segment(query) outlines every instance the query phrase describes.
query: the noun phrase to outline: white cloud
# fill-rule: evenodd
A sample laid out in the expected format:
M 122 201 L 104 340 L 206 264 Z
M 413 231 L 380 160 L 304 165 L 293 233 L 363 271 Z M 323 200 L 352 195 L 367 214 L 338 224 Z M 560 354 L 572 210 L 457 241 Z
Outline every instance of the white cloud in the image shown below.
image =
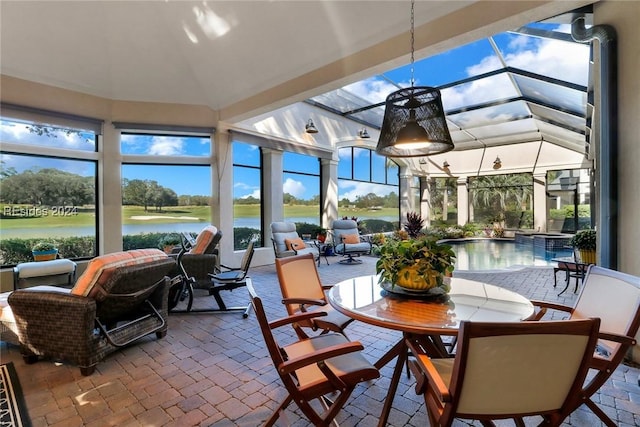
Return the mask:
M 261 195 L 260 193 L 260 189 L 256 189 L 251 193 L 247 195 L 243 196 L 240 197 L 244 199 L 251 197 L 252 197 L 259 200 Z
M 339 180 L 338 182 L 339 190 L 339 200 L 346 198 L 355 203 L 357 196 L 362 196 L 373 193 L 379 196 L 385 196 L 393 192 L 397 192 L 397 188 L 373 183 Z
M 184 146 L 185 142 L 183 139 L 172 137 L 153 137 L 147 154 L 154 155 L 160 155 L 165 156 L 176 155 L 180 155 L 184 153 Z
M 344 87 L 345 90 L 354 94 L 370 102 L 375 103 L 384 102 L 389 94 L 399 89 L 387 81 L 375 77 L 372 78 L 353 83 Z
M 303 184 L 299 181 L 297 181 L 291 178 L 287 178 L 283 184 L 283 189 L 284 193 L 288 193 L 297 198 L 302 198 L 304 195 L 306 190 Z
M 239 196 L 239 198 L 244 199 L 249 197 L 253 197 L 257 199 L 260 199 L 260 189 L 242 182 L 237 182 L 239 183 L 234 184 L 234 188 L 242 190 L 243 194 L 244 192 L 246 194 Z

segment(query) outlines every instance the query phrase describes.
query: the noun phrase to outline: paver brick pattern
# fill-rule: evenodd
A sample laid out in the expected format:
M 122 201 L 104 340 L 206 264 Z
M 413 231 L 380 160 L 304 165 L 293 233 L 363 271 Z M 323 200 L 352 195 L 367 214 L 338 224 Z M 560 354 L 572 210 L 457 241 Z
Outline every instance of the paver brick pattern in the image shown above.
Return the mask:
M 190 313 L 170 315 L 168 335 L 159 341 L 153 334 L 110 356 L 97 365 L 96 373 L 84 378 L 77 367 L 49 360 L 42 360 L 30 366 L 24 363 L 17 347 L 0 343 L 0 358 L 3 362 L 14 361 L 34 427 L 55 426 L 146 426 L 231 426 L 254 427 L 262 424 L 286 394 L 268 355 L 254 314 L 243 320 L 241 313 Z M 472 272 L 456 271 L 454 275 L 506 287 L 531 298 L 573 305 L 576 298 L 572 285 L 561 297 L 557 297 L 558 289 L 553 289 L 553 268 L 536 267 L 512 271 Z M 640 426 L 640 388 L 638 384 L 640 369 L 629 363 L 620 366 L 595 398 L 620 427 Z M 392 363 L 382 368 L 380 379 L 359 385 L 337 418 L 341 426 L 376 426 L 394 367 Z M 395 427 L 428 425 L 423 399 L 414 393 L 414 380 L 402 375 L 388 424 Z M 399 333 L 354 321 L 347 329 L 348 338 L 363 342 L 365 357 L 374 362 L 400 338 Z M 250 275 L 271 319 L 285 316 L 274 266 L 251 267 Z M 375 257 L 362 257 L 362 265 L 338 265 L 338 258 L 329 258 L 331 265 L 322 264 L 319 269 L 323 284 L 333 284 L 346 278 L 375 273 Z M 563 426 L 588 427 L 602 425 L 584 405 L 573 413 Z M 277 425 L 308 426 L 308 422 L 292 404 Z M 228 306 L 248 304 L 248 293 L 244 287 L 222 294 Z M 196 305 L 216 307 L 214 299 L 204 293 L 196 297 Z M 293 329 L 277 330 L 279 340 L 294 339 Z M 475 422 L 457 421 L 455 425 L 481 425 Z M 539 418 L 526 419 L 528 425 L 537 425 Z M 566 315 L 555 313 L 550 318 L 561 318 Z M 562 283 L 564 277 L 559 273 L 558 284 Z M 512 425 L 509 421 L 498 425 Z

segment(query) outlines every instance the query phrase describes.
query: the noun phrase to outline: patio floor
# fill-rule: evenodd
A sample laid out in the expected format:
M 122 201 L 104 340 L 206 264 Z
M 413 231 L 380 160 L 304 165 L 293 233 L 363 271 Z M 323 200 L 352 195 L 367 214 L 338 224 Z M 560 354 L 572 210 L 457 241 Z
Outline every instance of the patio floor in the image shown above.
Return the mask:
M 94 375 L 82 377 L 78 368 L 45 360 L 25 366 L 17 347 L 1 343 L 0 354 L 3 363 L 13 361 L 16 366 L 33 425 L 37 426 L 258 426 L 268 417 L 285 394 L 267 354 L 254 314 L 245 319 L 238 313 L 171 314 L 167 337 L 158 341 L 153 334 L 133 346 L 112 354 L 99 364 Z M 553 268 L 538 267 L 504 272 L 457 272 L 453 275 L 503 286 L 531 298 L 573 305 L 576 297 L 572 286 L 560 297 L 555 296 L 559 290 L 553 288 Z M 638 384 L 640 368 L 622 364 L 595 398 L 618 425 L 623 427 L 640 425 L 640 388 Z M 359 386 L 337 419 L 342 426 L 376 426 L 393 368 L 392 363 L 383 368 L 379 379 Z M 414 393 L 414 381 L 403 374 L 389 420 L 391 426 L 428 426 L 422 398 Z M 368 359 L 375 362 L 399 337 L 399 333 L 355 322 L 347 330 L 350 339 L 362 341 Z M 250 275 L 271 319 L 284 315 L 274 265 L 251 268 Z M 330 267 L 323 262 L 319 269 L 324 284 L 331 284 L 350 277 L 374 273 L 376 258 L 364 257 L 362 265 L 340 265 L 336 257 L 330 258 Z M 562 425 L 581 427 L 602 425 L 589 409 L 582 406 Z M 222 295 L 229 305 L 246 305 L 248 297 L 245 287 Z M 306 427 L 308 423 L 291 404 L 286 416 L 291 425 Z M 212 297 L 202 296 L 197 303 L 215 304 Z M 526 425 L 535 425 L 539 419 L 532 418 Z M 480 425 L 461 421 L 456 425 Z M 514 425 L 508 421 L 498 425 Z M 558 282 L 564 284 L 559 273 Z M 282 420 L 276 425 L 287 425 Z

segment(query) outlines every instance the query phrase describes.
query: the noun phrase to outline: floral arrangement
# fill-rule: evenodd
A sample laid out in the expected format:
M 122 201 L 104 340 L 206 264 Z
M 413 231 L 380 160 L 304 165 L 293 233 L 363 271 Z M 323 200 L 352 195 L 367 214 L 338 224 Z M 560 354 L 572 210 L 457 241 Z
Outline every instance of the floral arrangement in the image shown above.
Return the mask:
M 452 273 L 454 268 L 455 254 L 449 245 L 439 243 L 434 238 L 422 237 L 416 239 L 392 240 L 388 241 L 380 247 L 380 257 L 376 264 L 376 273 L 380 274 L 379 282 L 390 282 L 393 286 L 397 285 L 408 289 L 428 291 L 433 294 L 446 294 L 450 289 L 449 282 L 443 279 Z

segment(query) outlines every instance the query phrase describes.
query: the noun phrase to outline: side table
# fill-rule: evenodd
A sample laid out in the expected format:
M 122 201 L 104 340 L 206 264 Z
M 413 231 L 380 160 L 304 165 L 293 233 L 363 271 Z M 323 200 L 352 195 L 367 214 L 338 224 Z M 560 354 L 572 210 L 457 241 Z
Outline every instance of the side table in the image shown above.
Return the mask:
M 13 286 L 15 290 L 25 286 L 20 286 L 27 283 L 28 279 L 38 279 L 38 285 L 47 284 L 57 284 L 61 276 L 67 276 L 67 286 L 71 286 L 75 282 L 76 267 L 76 263 L 68 259 L 56 259 L 56 260 L 33 262 L 29 262 L 17 264 L 13 269 L 14 279 Z

